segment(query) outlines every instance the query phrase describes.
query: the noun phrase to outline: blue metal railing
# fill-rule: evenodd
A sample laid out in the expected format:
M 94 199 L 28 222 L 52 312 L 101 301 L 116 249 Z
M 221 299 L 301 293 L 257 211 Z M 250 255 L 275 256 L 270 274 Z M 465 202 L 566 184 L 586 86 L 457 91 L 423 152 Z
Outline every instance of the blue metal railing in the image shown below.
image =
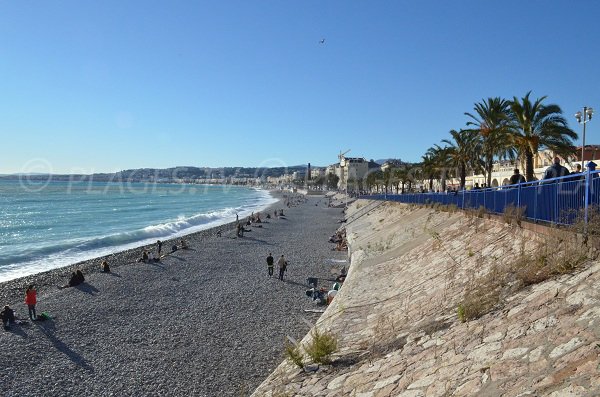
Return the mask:
M 593 171 L 589 170 L 585 173 L 573 174 L 567 176 L 493 188 L 444 193 L 420 193 L 363 195 L 358 198 L 391 201 L 412 204 L 424 204 L 439 203 L 445 205 L 454 205 L 462 209 L 477 209 L 481 207 L 491 213 L 502 214 L 508 206 L 524 209 L 523 217 L 536 222 L 542 221 L 557 224 L 571 224 L 576 221 L 578 215 L 582 214 L 586 223 L 590 207 L 598 207 L 600 203 L 600 171 Z

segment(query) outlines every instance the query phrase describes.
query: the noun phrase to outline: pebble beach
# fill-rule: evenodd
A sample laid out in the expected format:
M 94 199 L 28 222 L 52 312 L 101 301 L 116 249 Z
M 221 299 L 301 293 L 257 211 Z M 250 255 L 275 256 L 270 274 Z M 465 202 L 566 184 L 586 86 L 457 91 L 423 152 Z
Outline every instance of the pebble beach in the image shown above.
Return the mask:
M 27 319 L 27 306 L 22 302 L 27 284 L 35 284 L 38 294 L 37 313 L 48 312 L 52 320 L 15 325 L 0 334 L 2 350 L 2 370 L 0 374 L 0 396 L 63 396 L 80 395 L 103 396 L 248 396 L 284 359 L 285 340 L 287 336 L 300 340 L 309 330 L 320 314 L 304 311 L 317 308 L 305 294 L 307 277 L 319 277 L 319 286 L 329 287 L 347 256 L 346 252 L 333 251 L 328 239 L 335 232 L 344 216 L 341 208 L 329 208 L 325 196 L 308 196 L 305 202 L 287 209 L 280 200 L 267 211 L 272 213 L 275 208 L 284 208 L 285 217 L 264 219 L 262 224 L 250 226 L 242 238 L 236 237 L 233 223 L 185 236 L 190 249 L 177 251 L 154 263 L 138 263 L 143 247 L 0 284 L 2 304 L 10 304 L 19 318 Z M 271 252 L 275 259 L 284 254 L 289 263 L 284 282 L 267 275 L 266 256 Z M 66 284 L 70 274 L 75 268 L 83 270 L 87 281 L 81 286 L 63 289 L 57 287 Z M 101 273 L 100 262 L 106 259 L 111 267 L 111 273 Z M 167 251 L 175 242 L 165 241 L 162 251 Z

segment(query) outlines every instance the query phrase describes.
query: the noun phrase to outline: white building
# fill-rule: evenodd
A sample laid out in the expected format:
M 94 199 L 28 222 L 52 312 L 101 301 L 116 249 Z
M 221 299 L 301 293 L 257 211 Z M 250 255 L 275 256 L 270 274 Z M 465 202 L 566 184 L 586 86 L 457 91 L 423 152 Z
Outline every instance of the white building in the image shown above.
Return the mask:
M 357 181 L 362 180 L 367 177 L 368 171 L 368 162 L 365 158 L 347 157 L 341 156 L 339 167 L 339 178 L 338 188 L 342 190 L 348 190 L 348 181 L 351 180 Z

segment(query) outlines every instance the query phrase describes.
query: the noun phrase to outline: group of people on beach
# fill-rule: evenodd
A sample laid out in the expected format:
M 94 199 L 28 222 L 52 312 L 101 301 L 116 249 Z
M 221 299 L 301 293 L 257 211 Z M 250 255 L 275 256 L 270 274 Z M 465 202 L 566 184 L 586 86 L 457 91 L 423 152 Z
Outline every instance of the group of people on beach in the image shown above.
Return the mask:
M 162 247 L 163 243 L 161 240 L 157 240 L 156 245 L 155 243 L 156 249 L 156 256 L 152 250 L 142 250 L 142 256 L 136 261 L 138 262 L 149 263 L 159 261 L 163 257 L 162 252 Z M 181 239 L 179 245 L 177 244 L 172 245 L 171 249 L 171 253 L 173 253 L 180 249 L 188 249 L 189 247 L 187 243 L 184 239 Z
M 29 285 L 25 292 L 25 301 L 24 301 L 28 308 L 29 317 L 31 321 L 37 321 L 38 317 L 36 313 L 37 296 L 37 292 L 34 285 Z M 15 323 L 17 319 L 14 310 L 9 305 L 5 305 L 2 311 L 0 311 L 0 317 L 2 321 L 5 330 L 9 330 L 11 325 Z
M 295 194 L 289 195 L 285 194 L 283 195 L 284 201 L 284 206 L 285 204 L 288 208 L 296 206 L 304 203 L 308 200 L 307 199 L 304 195 L 300 194 Z
M 29 285 L 25 294 L 25 303 L 28 307 L 29 317 L 33 322 L 42 319 L 36 315 L 37 293 L 33 285 Z M 17 318 L 13 309 L 7 304 L 0 313 L 0 317 L 2 321 L 5 330 L 10 330 L 10 325 L 16 322 Z M 83 273 L 79 268 L 78 270 L 73 271 L 67 284 L 57 287 L 61 289 L 78 286 L 85 282 L 85 278 Z M 138 262 L 148 262 L 154 260 L 152 252 L 148 253 L 148 251 L 144 250 Z M 180 240 L 180 245 L 175 245 L 171 248 L 173 253 L 178 249 L 189 249 L 187 242 L 183 239 Z M 103 260 L 100 265 L 101 271 L 105 273 L 110 273 L 110 266 L 106 260 Z M 163 244 L 159 239 L 156 244 L 157 254 L 156 258 L 159 260 L 161 256 L 162 248 Z M 44 313 L 44 320 L 48 315 Z
M 279 270 L 279 280 L 284 281 L 284 275 L 287 270 L 288 263 L 283 254 L 282 254 L 280 258 L 278 259 L 277 263 Z M 274 271 L 274 259 L 271 252 L 269 254 L 266 259 L 268 271 L 268 276 L 272 278 Z
M 348 245 L 346 237 L 346 232 L 345 228 L 340 230 L 339 230 L 333 235 L 329 238 L 329 242 L 335 243 L 337 245 L 331 250 L 344 251 L 348 249 L 347 245 Z

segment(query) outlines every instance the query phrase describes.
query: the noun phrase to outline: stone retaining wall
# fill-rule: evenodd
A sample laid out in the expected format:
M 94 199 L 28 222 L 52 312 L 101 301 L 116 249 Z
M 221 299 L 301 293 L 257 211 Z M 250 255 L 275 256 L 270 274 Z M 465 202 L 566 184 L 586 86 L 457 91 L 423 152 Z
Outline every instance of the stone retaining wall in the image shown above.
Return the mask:
M 339 349 L 332 364 L 313 371 L 301 370 L 285 360 L 255 392 L 254 396 L 507 396 L 600 396 L 600 263 L 589 263 L 584 270 L 527 287 L 506 298 L 495 310 L 478 319 L 463 323 L 457 319 L 457 308 L 465 293 L 484 276 L 516 260 L 517 256 L 534 248 L 539 240 L 549 236 L 493 220 L 469 217 L 462 213 L 448 213 L 394 203 L 377 206 L 364 216 L 369 202 L 360 199 L 349 208 L 347 231 L 352 260 L 347 280 L 335 299 L 315 325 L 322 331 L 330 331 L 338 337 Z M 308 334 L 301 343 L 311 340 Z

